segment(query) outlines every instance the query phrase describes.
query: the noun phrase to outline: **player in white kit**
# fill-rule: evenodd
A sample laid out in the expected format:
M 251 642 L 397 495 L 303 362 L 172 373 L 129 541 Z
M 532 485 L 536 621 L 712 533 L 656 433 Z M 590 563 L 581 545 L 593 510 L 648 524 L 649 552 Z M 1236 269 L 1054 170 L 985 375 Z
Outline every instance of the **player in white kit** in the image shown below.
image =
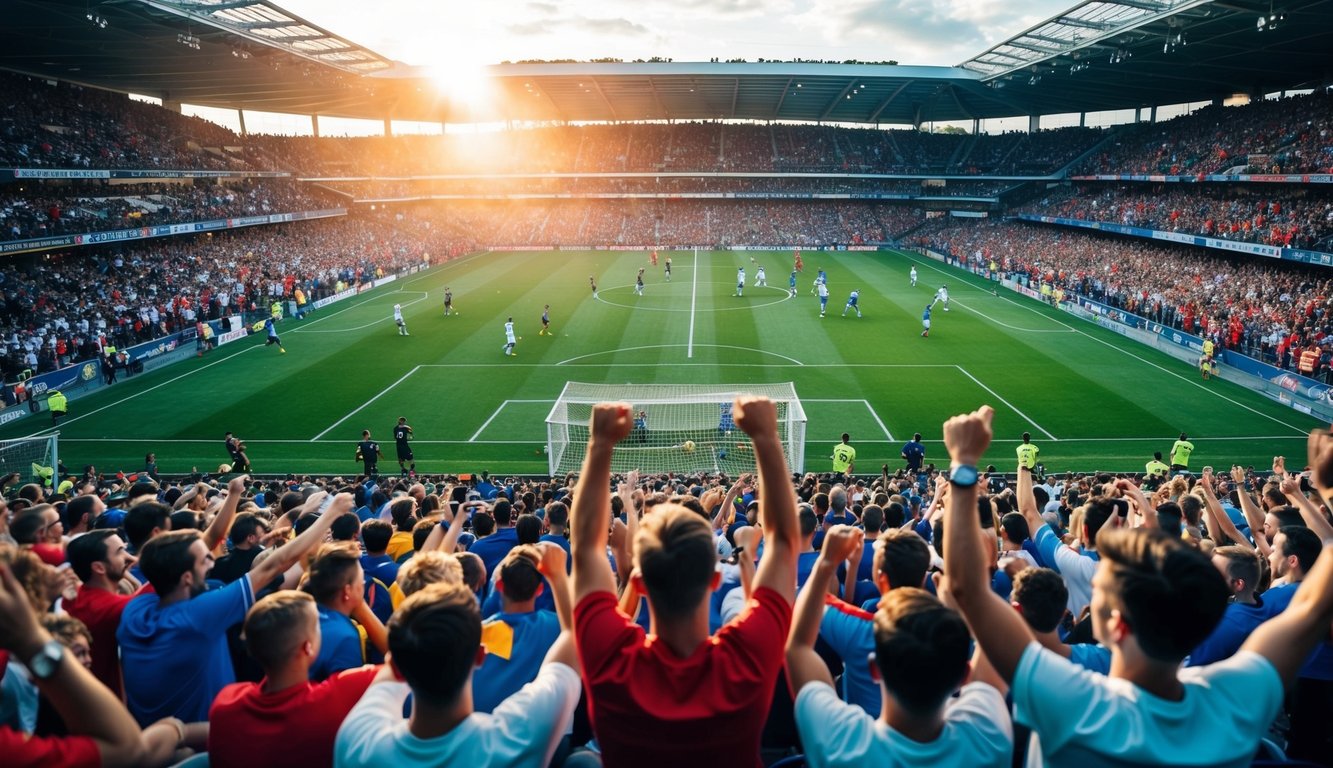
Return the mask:
M 393 316 L 398 328 L 399 335 L 406 336 L 410 335 L 407 330 L 407 328 L 403 317 L 401 304 L 395 304 L 393 308 Z
M 506 343 L 503 348 L 504 354 L 508 356 L 517 354 L 514 350 L 516 342 L 513 319 L 510 316 L 504 326 L 506 338 Z
M 944 311 L 949 311 L 948 302 L 949 304 L 949 299 L 947 285 L 942 285 L 937 291 L 935 299 L 933 303 L 942 303 Z

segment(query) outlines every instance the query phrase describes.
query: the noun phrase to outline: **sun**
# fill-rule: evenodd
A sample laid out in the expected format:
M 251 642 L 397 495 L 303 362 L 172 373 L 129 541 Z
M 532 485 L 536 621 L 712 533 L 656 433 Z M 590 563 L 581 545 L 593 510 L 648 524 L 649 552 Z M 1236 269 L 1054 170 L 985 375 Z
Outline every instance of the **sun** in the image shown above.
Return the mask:
M 441 53 L 448 54 L 439 58 L 428 66 L 432 82 L 441 96 L 453 102 L 475 107 L 486 103 L 492 97 L 492 84 L 488 68 L 482 63 L 480 58 L 470 55 L 466 51 L 454 50 Z

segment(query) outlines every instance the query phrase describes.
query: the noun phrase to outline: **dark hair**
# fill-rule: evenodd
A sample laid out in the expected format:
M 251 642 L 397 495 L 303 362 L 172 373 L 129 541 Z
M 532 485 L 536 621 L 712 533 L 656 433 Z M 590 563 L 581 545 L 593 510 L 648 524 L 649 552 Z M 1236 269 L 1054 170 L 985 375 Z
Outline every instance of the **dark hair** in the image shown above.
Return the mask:
M 518 544 L 535 544 L 540 540 L 543 528 L 541 520 L 534 514 L 523 514 L 518 517 L 515 524 Z
M 354 514 L 345 514 L 337 517 L 333 522 L 330 528 L 330 536 L 335 541 L 355 541 L 361 525 L 359 518 Z
M 819 524 L 818 518 L 812 509 L 802 504 L 799 508 L 797 517 L 801 536 L 806 537 L 812 536 Z
M 1184 518 L 1189 524 L 1197 526 L 1200 523 L 1203 503 L 1198 497 L 1192 494 L 1184 494 L 1179 497 L 1178 502 Z
M 90 495 L 81 495 L 69 500 L 65 506 L 63 518 L 64 526 L 67 531 L 71 530 L 77 526 L 90 515 L 96 504 L 97 497 Z M 89 518 L 87 522 L 90 528 L 94 520 Z
M 390 619 L 388 626 L 388 641 L 393 663 L 409 685 L 414 695 L 427 704 L 440 707 L 454 701 L 469 680 L 481 639 L 482 624 L 480 612 L 473 591 L 461 585 L 438 583 L 428 586 L 406 599 Z
M 408 497 L 396 500 L 390 506 L 390 514 L 396 530 L 400 532 L 410 532 L 416 523 L 416 519 L 412 514 L 415 508 L 415 500 Z
M 492 508 L 491 513 L 498 527 L 506 527 L 511 525 L 513 507 L 511 503 L 506 499 L 501 498 L 495 502 Z
M 874 619 L 874 634 L 876 661 L 886 688 L 898 703 L 915 715 L 937 711 L 957 689 L 967 675 L 971 639 L 965 623 L 958 614 L 942 605 L 937 598 L 918 588 L 895 589 L 882 598 Z
M 275 669 L 287 661 L 305 639 L 310 622 L 317 626 L 318 617 L 314 599 L 305 592 L 294 590 L 282 590 L 260 599 L 249 611 L 244 621 L 243 638 L 247 652 L 266 670 Z
M 883 530 L 884 514 L 882 509 L 878 506 L 873 504 L 865 507 L 862 511 L 861 518 L 861 522 L 865 531 L 868 532 L 872 531 L 879 532 Z
M 472 521 L 473 531 L 478 538 L 488 536 L 494 533 L 496 527 L 494 518 L 487 512 L 481 511 L 473 514 Z
M 1168 501 L 1161 504 L 1157 507 L 1158 527 L 1177 538 L 1181 535 L 1183 527 L 1183 512 L 1178 504 Z
M 250 536 L 266 532 L 268 528 L 266 521 L 255 513 L 245 512 L 237 515 L 232 524 L 228 537 L 232 545 L 239 545 L 245 542 Z
M 511 601 L 520 602 L 531 600 L 542 583 L 542 577 L 538 568 L 541 558 L 540 551 L 529 545 L 520 545 L 511 550 L 499 564 L 497 578 L 503 586 L 503 595 Z
M 547 522 L 553 526 L 564 526 L 568 524 L 568 518 L 569 512 L 568 508 L 563 502 L 553 501 L 546 505 L 545 512 Z
M 108 558 L 108 539 L 119 534 L 114 530 L 97 530 L 75 538 L 70 541 L 66 549 L 66 557 L 72 569 L 81 581 L 86 582 L 92 577 L 92 564 L 104 561 Z
M 1295 556 L 1302 571 L 1307 573 L 1313 566 L 1320 553 L 1322 546 L 1318 535 L 1305 526 L 1283 526 L 1278 532 L 1285 536 L 1285 541 L 1280 553 L 1283 558 Z
M 368 553 L 382 554 L 386 551 L 393 534 L 393 528 L 389 523 L 376 519 L 365 521 L 361 528 L 361 538 Z
M 1016 544 L 1020 544 L 1031 536 L 1031 531 L 1025 516 L 1020 513 L 1011 512 L 1001 517 L 1001 529 L 1008 540 Z
M 24 510 L 16 516 L 10 526 L 10 534 L 18 544 L 29 545 L 38 543 L 38 537 L 37 532 L 45 526 L 45 510 L 51 507 L 48 505 L 40 505 Z
M 485 564 L 477 554 L 469 552 L 461 552 L 454 555 L 461 567 L 464 585 L 474 592 L 484 586 L 487 577 Z
M 1107 521 L 1116 513 L 1115 500 L 1107 497 L 1095 497 L 1088 500 L 1085 506 L 1083 522 L 1088 534 L 1087 540 L 1083 543 L 1087 547 L 1098 547 L 1098 534 Z
M 708 523 L 695 513 L 680 505 L 660 504 L 640 525 L 634 543 L 636 561 L 653 608 L 659 615 L 669 618 L 680 618 L 690 615 L 707 596 L 716 568 L 716 546 Z
M 1022 616 L 1034 631 L 1044 633 L 1054 631 L 1067 611 L 1068 590 L 1062 577 L 1056 572 L 1048 568 L 1025 568 L 1013 578 L 1011 601 L 1019 606 Z
M 412 530 L 413 548 L 414 552 L 420 552 L 432 532 L 438 524 L 438 520 L 430 520 L 425 519 L 417 521 Z
M 898 502 L 889 502 L 885 509 L 885 514 L 884 527 L 887 529 L 896 529 L 901 527 L 906 521 L 906 512 L 903 505 Z
M 883 573 L 888 580 L 891 589 L 906 587 L 920 587 L 923 583 L 931 561 L 930 550 L 923 538 L 914 532 L 891 529 L 883 533 L 877 540 L 874 564 L 878 573 Z
M 195 558 L 190 552 L 193 543 L 201 539 L 197 530 L 185 530 L 183 531 L 168 531 L 150 539 L 145 543 L 140 554 L 139 567 L 159 597 L 164 596 L 176 589 L 184 574 L 192 571 L 195 565 Z
M 1267 513 L 1272 515 L 1276 518 L 1278 531 L 1288 527 L 1306 527 L 1305 523 L 1299 511 L 1295 507 L 1289 506 L 1271 508 Z
M 1231 545 L 1215 548 L 1212 554 L 1215 557 L 1223 557 L 1226 561 L 1226 573 L 1228 579 L 1243 581 L 1246 587 L 1252 590 L 1258 586 L 1261 575 L 1260 559 L 1254 551 L 1241 546 Z
M 137 550 L 142 547 L 152 534 L 153 529 L 170 530 L 171 509 L 165 505 L 155 501 L 145 501 L 130 507 L 124 519 L 124 527 L 130 546 Z
M 200 523 L 200 514 L 196 511 L 185 509 L 181 509 L 171 513 L 170 517 L 172 530 L 202 530 Z
M 325 604 L 335 599 L 346 585 L 355 583 L 357 567 L 360 561 L 360 549 L 350 542 L 333 542 L 322 546 L 311 564 L 307 579 L 300 589 L 312 595 L 318 603 Z
M 1121 529 L 1106 530 L 1098 549 L 1103 563 L 1109 564 L 1110 588 L 1106 597 L 1112 606 L 1119 609 L 1145 655 L 1160 661 L 1178 663 L 1212 632 L 1222 618 L 1230 593 L 1222 576 L 1205 555 L 1178 538 L 1156 529 Z

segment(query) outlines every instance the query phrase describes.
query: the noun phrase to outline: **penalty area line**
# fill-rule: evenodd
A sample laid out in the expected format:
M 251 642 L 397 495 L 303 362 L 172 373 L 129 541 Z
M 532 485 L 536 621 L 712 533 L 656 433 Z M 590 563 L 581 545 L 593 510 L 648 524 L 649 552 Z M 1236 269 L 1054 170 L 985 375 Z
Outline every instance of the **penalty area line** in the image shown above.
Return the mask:
M 350 412 L 308 441 L 309 442 L 317 442 L 325 435 L 382 397 L 419 370 L 421 366 L 416 366 L 383 390 Z

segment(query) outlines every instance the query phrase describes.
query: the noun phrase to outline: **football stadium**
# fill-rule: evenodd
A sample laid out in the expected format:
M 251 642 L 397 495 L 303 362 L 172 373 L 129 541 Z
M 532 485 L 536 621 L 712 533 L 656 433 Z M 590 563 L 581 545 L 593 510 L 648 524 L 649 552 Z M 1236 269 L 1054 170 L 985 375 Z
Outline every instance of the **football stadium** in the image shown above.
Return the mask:
M 1322 0 L 1038 0 L 1027 7 L 978 0 L 588 3 L 259 0 L 0 0 L 0 606 L 0 751 L 10 765 L 681 766 L 1333 765 L 1333 385 L 1333 2 Z

